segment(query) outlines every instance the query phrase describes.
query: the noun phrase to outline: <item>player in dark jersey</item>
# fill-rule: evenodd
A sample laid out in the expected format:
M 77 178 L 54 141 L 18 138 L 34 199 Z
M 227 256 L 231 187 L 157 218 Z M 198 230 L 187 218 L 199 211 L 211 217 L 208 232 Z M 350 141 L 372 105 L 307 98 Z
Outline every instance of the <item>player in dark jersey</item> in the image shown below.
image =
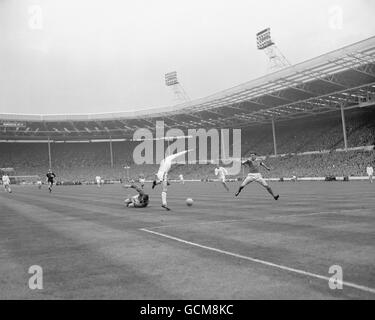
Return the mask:
M 138 193 L 138 195 L 132 197 L 125 200 L 124 202 L 126 206 L 126 207 L 141 208 L 147 207 L 149 203 L 149 195 L 145 193 L 143 189 L 133 184 L 131 185 L 123 185 L 124 188 L 131 188 L 135 189 Z
M 47 182 L 49 186 L 48 187 L 50 193 L 51 193 L 54 182 L 54 178 L 56 178 L 55 172 L 54 174 L 51 169 L 49 169 L 46 175 L 47 179 Z
M 271 188 L 263 178 L 260 172 L 260 167 L 264 167 L 266 170 L 270 171 L 270 168 L 269 168 L 265 165 L 263 161 L 259 161 L 257 158 L 256 153 L 252 153 L 249 159 L 246 160 L 241 164 L 248 167 L 249 172 L 247 176 L 242 183 L 235 195 L 237 197 L 245 186 L 252 182 L 256 182 L 263 186 L 272 196 L 275 200 L 279 200 L 279 195 L 274 194 L 272 189 Z

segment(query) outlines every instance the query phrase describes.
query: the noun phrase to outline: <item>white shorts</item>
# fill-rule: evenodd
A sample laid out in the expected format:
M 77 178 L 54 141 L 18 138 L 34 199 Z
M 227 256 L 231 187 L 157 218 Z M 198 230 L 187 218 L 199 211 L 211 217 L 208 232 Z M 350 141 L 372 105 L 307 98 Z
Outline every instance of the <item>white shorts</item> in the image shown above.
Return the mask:
M 268 185 L 266 181 L 265 181 L 260 173 L 249 173 L 245 179 L 242 184 L 244 186 L 252 182 L 256 182 L 260 184 L 265 187 L 269 186 Z
M 10 184 L 7 182 L 5 182 L 3 183 L 4 187 L 9 187 Z
M 225 183 L 226 181 L 226 177 L 219 177 L 219 179 L 218 179 L 220 182 Z
M 156 176 L 158 177 L 156 178 L 160 181 L 164 181 L 167 180 L 167 172 L 160 170 L 159 170 Z

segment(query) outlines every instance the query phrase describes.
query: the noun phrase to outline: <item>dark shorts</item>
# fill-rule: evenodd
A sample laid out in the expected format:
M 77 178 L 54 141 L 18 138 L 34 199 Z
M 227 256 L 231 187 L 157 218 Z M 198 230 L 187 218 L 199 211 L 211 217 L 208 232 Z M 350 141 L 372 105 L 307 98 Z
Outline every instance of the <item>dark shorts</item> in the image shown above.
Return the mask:
M 134 203 L 134 207 L 137 208 L 143 208 L 148 206 L 148 205 L 147 201 L 146 203 L 142 202 L 144 203 Z

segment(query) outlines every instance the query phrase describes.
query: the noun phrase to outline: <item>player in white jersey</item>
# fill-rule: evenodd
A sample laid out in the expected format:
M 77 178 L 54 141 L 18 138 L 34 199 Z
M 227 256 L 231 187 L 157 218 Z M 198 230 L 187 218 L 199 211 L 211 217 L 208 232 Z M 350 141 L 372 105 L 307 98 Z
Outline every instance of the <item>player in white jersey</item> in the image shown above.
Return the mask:
M 219 180 L 227 191 L 229 191 L 229 189 L 226 183 L 226 175 L 228 175 L 228 171 L 223 167 L 221 167 L 217 166 L 215 169 L 215 175 L 218 176 Z
M 9 192 L 10 194 L 12 191 L 10 187 L 10 179 L 8 175 L 6 174 L 5 173 L 2 177 L 2 180 L 5 191 Z
M 373 181 L 373 176 L 374 170 L 370 163 L 369 163 L 366 169 L 367 174 L 369 178 L 370 183 L 374 182 Z
M 139 180 L 138 178 L 140 185 L 141 183 L 141 187 L 143 190 L 145 183 L 145 178 L 143 174 L 141 174 L 140 176 L 139 174 Z
M 179 177 L 181 183 L 184 184 L 184 178 L 182 174 L 180 174 Z
M 95 178 L 97 186 L 100 187 L 101 185 L 101 177 L 100 176 L 96 176 Z
M 38 187 L 38 189 L 41 189 L 42 187 L 42 182 L 39 178 L 36 183 Z
M 191 150 L 188 151 L 184 150 L 184 151 L 174 154 L 168 156 L 161 161 L 158 172 L 156 175 L 156 180 L 153 181 L 152 189 L 154 189 L 156 185 L 161 184 L 162 184 L 162 207 L 168 211 L 171 209 L 167 206 L 167 195 L 168 177 L 168 173 L 171 167 L 174 160 L 179 157 L 191 151 Z
M 248 184 L 254 181 L 260 184 L 272 195 L 275 200 L 278 200 L 279 196 L 280 195 L 274 195 L 274 194 L 271 188 L 263 178 L 259 170 L 261 166 L 265 168 L 266 170 L 270 171 L 270 167 L 269 169 L 262 161 L 258 161 L 255 153 L 252 153 L 249 159 L 245 160 L 242 164 L 248 167 L 249 171 L 248 175 L 242 183 L 235 195 L 236 196 L 238 196 L 244 187 Z

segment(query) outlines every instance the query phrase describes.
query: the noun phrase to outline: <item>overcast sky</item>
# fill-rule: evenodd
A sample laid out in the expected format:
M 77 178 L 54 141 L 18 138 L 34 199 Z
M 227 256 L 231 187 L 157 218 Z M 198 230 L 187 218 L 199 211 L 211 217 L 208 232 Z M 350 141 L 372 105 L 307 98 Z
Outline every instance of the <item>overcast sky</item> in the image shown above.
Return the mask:
M 184 89 L 192 99 L 199 98 L 259 77 L 267 73 L 267 59 L 264 53 L 256 49 L 255 33 L 269 26 L 279 48 L 291 63 L 297 63 L 375 35 L 375 0 L 258 0 L 133 0 L 0 0 L 0 113 L 88 113 L 137 110 L 147 108 L 167 106 L 175 103 L 172 91 L 164 85 L 164 73 L 176 70 Z

